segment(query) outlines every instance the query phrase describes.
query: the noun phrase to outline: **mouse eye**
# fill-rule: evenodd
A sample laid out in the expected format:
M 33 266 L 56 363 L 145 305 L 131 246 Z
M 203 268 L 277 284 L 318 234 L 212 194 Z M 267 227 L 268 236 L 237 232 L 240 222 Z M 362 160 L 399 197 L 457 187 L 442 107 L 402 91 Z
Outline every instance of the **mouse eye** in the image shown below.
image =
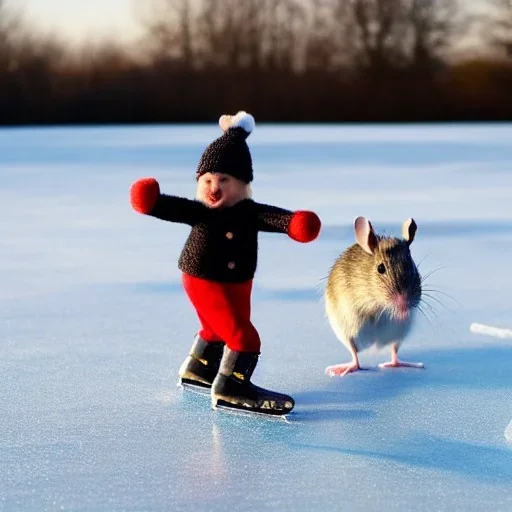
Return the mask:
M 386 272 L 386 268 L 384 264 L 382 263 L 378 265 L 377 269 L 380 274 L 384 274 Z

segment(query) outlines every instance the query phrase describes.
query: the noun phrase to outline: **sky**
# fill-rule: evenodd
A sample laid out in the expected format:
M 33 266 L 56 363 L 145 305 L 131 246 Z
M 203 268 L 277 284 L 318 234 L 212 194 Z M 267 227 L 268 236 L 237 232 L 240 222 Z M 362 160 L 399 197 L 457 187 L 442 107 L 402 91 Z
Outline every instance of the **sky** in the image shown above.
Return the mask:
M 27 18 L 35 21 L 47 31 L 57 31 L 63 35 L 77 41 L 100 35 L 115 35 L 116 39 L 130 40 L 137 36 L 139 27 L 135 13 L 134 6 L 136 0 L 6 0 L 6 5 L 23 11 Z
M 106 36 L 121 42 L 131 42 L 141 34 L 140 12 L 150 4 L 150 0 L 4 0 L 6 5 L 18 10 L 22 10 L 28 19 L 35 22 L 47 32 L 59 34 L 69 40 L 78 43 Z M 473 44 L 467 38 L 465 43 L 458 42 L 464 48 L 465 44 Z M 473 0 L 474 4 L 479 5 L 481 0 Z M 137 15 L 137 8 L 139 13 L 139 19 Z M 482 3 L 482 8 L 486 3 Z

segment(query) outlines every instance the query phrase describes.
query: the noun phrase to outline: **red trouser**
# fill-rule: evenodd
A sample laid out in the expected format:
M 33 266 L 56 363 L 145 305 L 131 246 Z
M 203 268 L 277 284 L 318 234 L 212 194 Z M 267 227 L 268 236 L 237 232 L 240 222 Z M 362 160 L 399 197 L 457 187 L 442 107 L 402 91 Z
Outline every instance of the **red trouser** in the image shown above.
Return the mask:
M 187 295 L 195 309 L 201 325 L 200 336 L 206 341 L 224 341 L 231 350 L 243 352 L 259 352 L 261 344 L 259 334 L 250 319 L 251 303 L 252 280 L 239 283 L 224 283 L 199 278 L 183 273 L 182 278 L 183 285 Z

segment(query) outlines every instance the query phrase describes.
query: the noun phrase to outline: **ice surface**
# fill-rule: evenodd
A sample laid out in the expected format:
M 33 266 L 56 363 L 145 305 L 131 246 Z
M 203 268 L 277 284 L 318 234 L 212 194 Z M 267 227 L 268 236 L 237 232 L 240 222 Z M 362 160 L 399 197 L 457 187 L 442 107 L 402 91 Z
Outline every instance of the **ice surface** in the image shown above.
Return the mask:
M 512 226 L 512 125 L 376 126 L 257 126 L 249 139 L 255 167 L 254 198 L 284 207 L 315 209 L 323 220 L 322 236 L 314 243 L 303 246 L 277 234 L 262 234 L 253 302 L 254 321 L 263 339 L 261 360 L 253 378 L 258 384 L 293 394 L 297 404 L 289 424 L 211 411 L 207 398 L 185 393 L 176 387 L 177 371 L 191 344 L 197 319 L 180 289 L 177 260 L 189 228 L 137 215 L 128 206 L 128 188 L 138 176 L 156 176 L 163 191 L 193 197 L 194 172 L 201 150 L 221 132 L 214 122 L 211 126 L 16 129 L 0 131 L 0 284 L 0 511 L 270 510 L 512 511 L 512 448 L 502 434 L 512 415 L 512 348 L 510 341 L 470 334 L 467 327 L 478 318 L 487 325 L 510 325 Z M 329 328 L 323 311 L 322 288 L 332 260 L 353 240 L 352 221 L 358 215 L 368 216 L 379 231 L 399 234 L 402 221 L 413 215 L 419 228 L 411 250 L 428 282 L 427 319 L 422 317 L 400 353 L 404 359 L 424 361 L 426 370 L 381 370 L 376 367 L 390 354 L 365 353 L 360 362 L 370 370 L 338 379 L 324 376 L 324 367 L 350 358 Z

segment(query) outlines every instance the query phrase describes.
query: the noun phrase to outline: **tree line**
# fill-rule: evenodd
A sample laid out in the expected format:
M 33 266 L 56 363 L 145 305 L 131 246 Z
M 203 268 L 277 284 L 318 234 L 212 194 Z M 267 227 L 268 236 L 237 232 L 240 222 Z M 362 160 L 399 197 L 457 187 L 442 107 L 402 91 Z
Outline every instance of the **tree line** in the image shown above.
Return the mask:
M 223 113 L 244 109 L 254 113 L 259 122 L 370 122 L 497 121 L 512 120 L 512 0 L 483 0 L 474 3 L 461 0 L 145 0 L 134 13 L 143 28 L 143 37 L 131 46 L 107 41 L 72 51 L 56 36 L 43 36 L 17 12 L 9 11 L 0 0 L 0 125 L 51 124 L 209 122 Z

